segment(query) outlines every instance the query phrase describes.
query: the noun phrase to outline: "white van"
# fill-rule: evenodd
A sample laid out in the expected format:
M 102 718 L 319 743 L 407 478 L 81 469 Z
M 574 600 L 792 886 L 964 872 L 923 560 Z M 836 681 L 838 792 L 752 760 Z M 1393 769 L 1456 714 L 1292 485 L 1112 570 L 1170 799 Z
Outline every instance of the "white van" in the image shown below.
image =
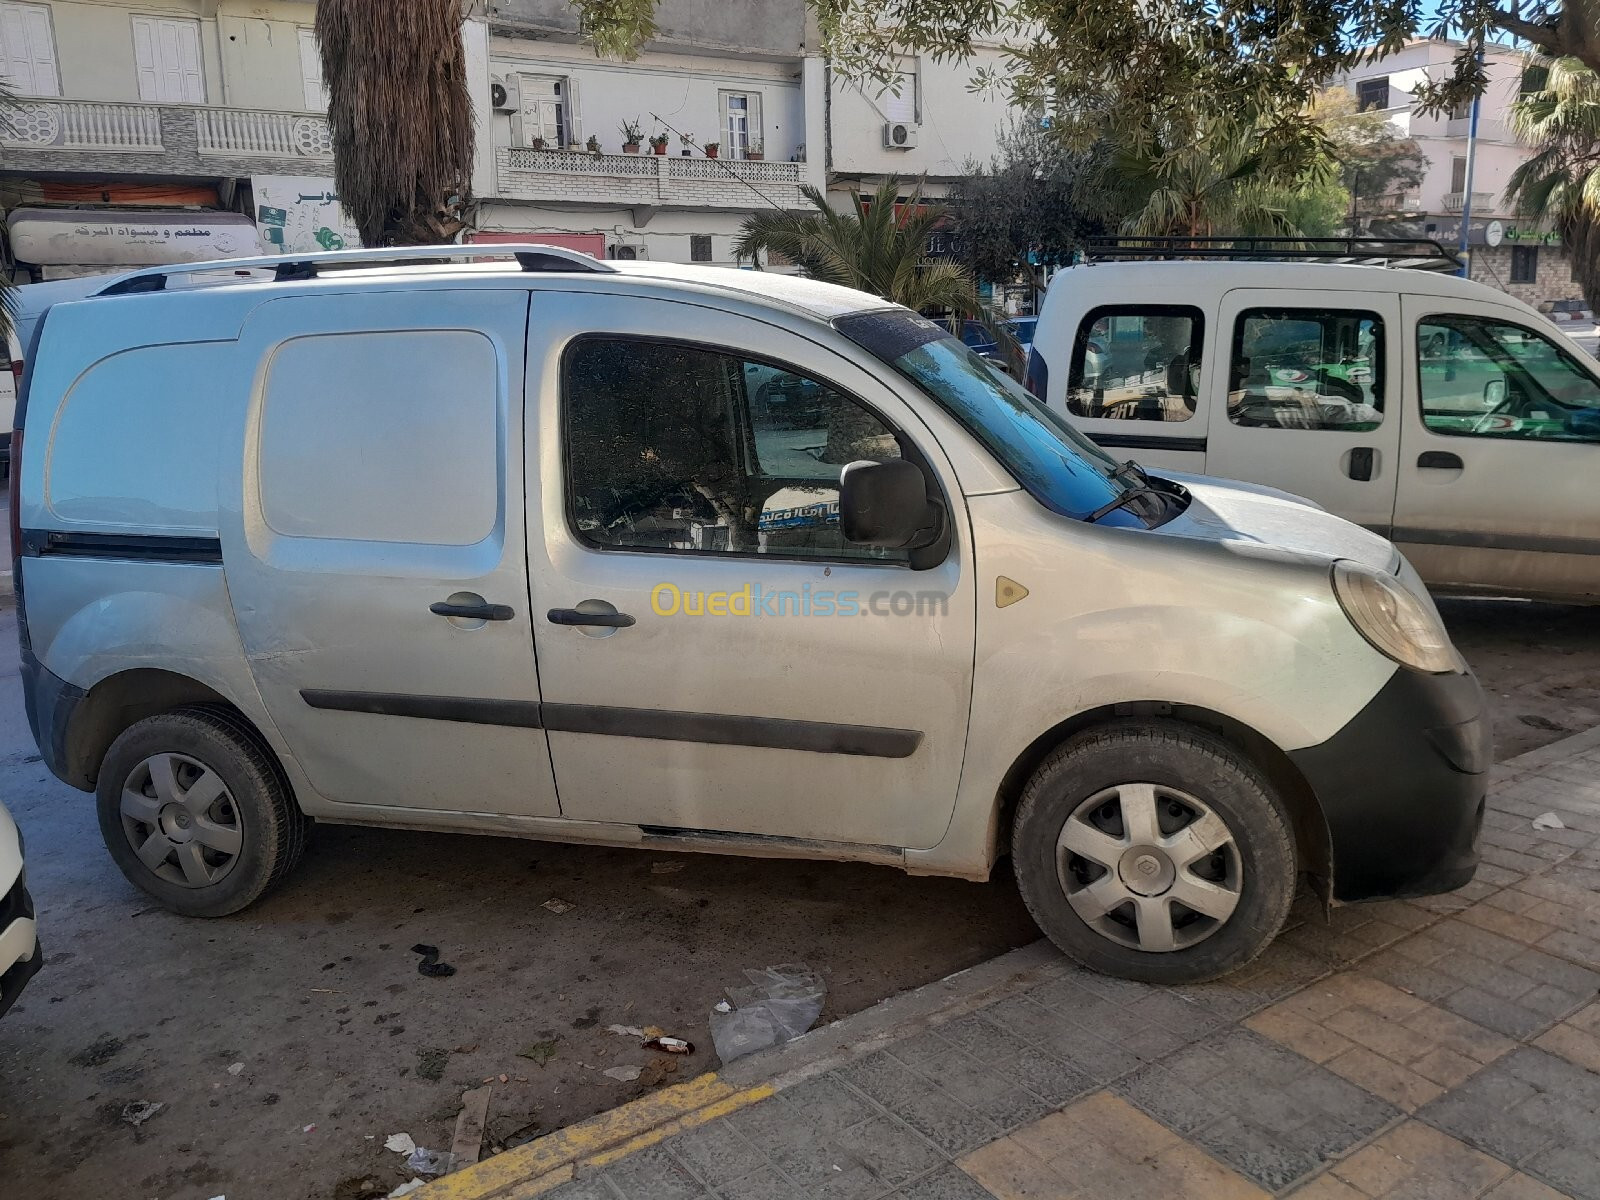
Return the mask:
M 1394 540 L 1431 587 L 1440 590 L 1600 603 L 1600 490 L 1592 483 L 1600 462 L 1600 366 L 1541 314 L 1503 292 L 1447 274 L 1364 265 L 1269 261 L 1111 261 L 1069 268 L 1055 275 L 1044 302 L 1033 349 L 1030 388 L 1102 447 L 1156 469 L 1234 478 L 1286 490 Z
M 1004 852 L 1041 927 L 1073 956 L 1111 972 L 1162 981 L 1208 978 L 1250 960 L 1279 929 L 1301 875 L 1336 902 L 1453 889 L 1472 877 L 1490 753 L 1480 694 L 1414 572 L 1385 540 L 1297 501 L 1235 484 L 1167 481 L 1120 468 L 939 326 L 863 293 L 786 276 L 607 262 L 555 248 L 498 246 L 353 252 L 259 261 L 267 277 L 172 293 L 153 270 L 48 310 L 35 333 L 20 405 L 19 622 L 30 723 L 47 764 L 65 782 L 96 793 L 105 844 L 128 878 L 178 913 L 215 917 L 242 909 L 286 876 L 314 820 L 755 855 L 853 859 L 981 881 Z

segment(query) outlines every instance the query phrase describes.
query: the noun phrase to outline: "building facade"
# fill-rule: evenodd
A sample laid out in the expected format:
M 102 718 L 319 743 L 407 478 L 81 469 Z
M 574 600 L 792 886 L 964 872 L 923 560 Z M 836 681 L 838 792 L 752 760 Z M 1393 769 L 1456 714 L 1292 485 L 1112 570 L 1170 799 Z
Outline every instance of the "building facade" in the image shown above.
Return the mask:
M 1434 238 L 1451 248 L 1458 246 L 1464 208 L 1468 213 L 1468 242 L 1472 277 L 1535 304 L 1546 300 L 1575 298 L 1581 295 L 1558 236 L 1538 224 L 1519 218 L 1505 192 L 1514 171 L 1532 152 L 1515 138 L 1509 124 L 1510 112 L 1522 90 L 1527 57 L 1509 47 L 1489 46 L 1484 53 L 1488 86 L 1480 102 L 1470 200 L 1467 194 L 1468 137 L 1472 118 L 1469 104 L 1442 115 L 1424 115 L 1414 110 L 1416 92 L 1425 80 L 1445 77 L 1462 43 L 1437 40 L 1416 40 L 1394 54 L 1349 73 L 1338 82 L 1351 91 L 1360 109 L 1383 112 L 1399 132 L 1415 141 L 1428 164 L 1420 186 L 1382 199 L 1386 214 L 1372 219 L 1371 232 L 1393 236 Z
M 154 0 L 138 3 L 0 0 L 0 69 L 22 100 L 0 126 L 0 197 L 9 225 L 8 267 L 18 279 L 35 279 L 260 252 L 263 248 L 315 249 L 345 244 L 351 236 L 333 195 L 331 154 L 319 60 L 312 31 L 314 7 L 303 0 Z
M 739 226 L 754 210 L 807 208 L 803 185 L 823 190 L 837 208 L 888 176 L 925 177 L 934 197 L 972 161 L 988 161 L 1008 112 L 1003 98 L 970 92 L 972 66 L 907 56 L 893 84 L 847 80 L 829 71 L 803 0 L 765 0 L 733 7 L 704 0 L 659 0 L 657 36 L 630 62 L 605 60 L 583 43 L 568 0 L 465 0 L 462 37 L 476 105 L 475 205 L 464 238 L 476 241 L 544 240 L 604 256 L 732 265 Z M 336 198 L 320 59 L 314 35 L 315 0 L 0 0 L 0 70 L 24 101 L 0 128 L 0 199 L 9 227 L 5 268 L 22 281 L 251 253 L 329 249 L 357 244 Z

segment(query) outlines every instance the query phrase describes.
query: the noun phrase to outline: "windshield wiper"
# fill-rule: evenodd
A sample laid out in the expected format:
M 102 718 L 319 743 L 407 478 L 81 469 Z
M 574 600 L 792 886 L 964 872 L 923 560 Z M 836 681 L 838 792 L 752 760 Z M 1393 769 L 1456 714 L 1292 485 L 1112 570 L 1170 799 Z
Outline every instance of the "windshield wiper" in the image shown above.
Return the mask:
M 1134 499 L 1147 496 L 1158 497 L 1162 494 L 1152 487 L 1140 486 L 1125 491 L 1115 498 L 1089 514 L 1086 519 L 1088 523 L 1094 523 L 1110 513 L 1125 506 Z
M 1130 475 L 1137 479 L 1141 485 L 1149 485 L 1149 475 L 1136 461 L 1129 459 L 1118 465 L 1112 472 L 1112 477 L 1120 480 Z

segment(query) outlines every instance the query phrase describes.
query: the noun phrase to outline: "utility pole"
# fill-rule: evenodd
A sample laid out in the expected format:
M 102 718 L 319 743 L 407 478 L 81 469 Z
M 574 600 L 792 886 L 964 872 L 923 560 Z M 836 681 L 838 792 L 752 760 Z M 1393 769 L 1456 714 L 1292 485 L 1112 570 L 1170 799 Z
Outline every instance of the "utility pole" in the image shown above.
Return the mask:
M 1463 263 L 1459 273 L 1462 278 L 1471 278 L 1471 253 L 1469 245 L 1469 237 L 1478 131 L 1482 93 L 1474 93 L 1470 111 L 1466 164 L 1464 174 L 1464 188 L 1459 231 L 1458 251 Z M 1475 56 L 1479 76 L 1483 74 L 1484 60 L 1483 35 L 1481 30 L 1477 34 Z

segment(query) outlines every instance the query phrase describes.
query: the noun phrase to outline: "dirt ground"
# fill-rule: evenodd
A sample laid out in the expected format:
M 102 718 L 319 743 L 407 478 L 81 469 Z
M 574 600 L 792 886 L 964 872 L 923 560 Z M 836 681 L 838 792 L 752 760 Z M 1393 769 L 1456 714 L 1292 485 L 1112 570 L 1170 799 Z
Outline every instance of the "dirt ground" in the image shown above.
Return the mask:
M 117 874 L 101 844 L 90 799 L 53 781 L 39 763 L 21 712 L 13 612 L 0 610 L 0 792 L 27 835 L 29 879 L 40 908 L 48 964 L 0 1027 L 0 1175 L 7 1193 L 42 1200 L 109 1195 L 167 1200 L 358 1199 L 409 1178 L 383 1139 L 403 1130 L 423 1146 L 447 1149 L 461 1090 L 494 1078 L 489 1143 L 515 1144 L 714 1065 L 707 1012 L 744 969 L 800 960 L 821 971 L 829 988 L 825 1021 L 976 963 L 1037 936 L 1011 886 L 911 878 L 884 868 L 592 849 L 511 840 L 321 827 L 300 870 L 278 894 L 234 919 L 190 922 L 153 908 Z M 1453 601 L 1442 608 L 1494 700 L 1501 758 L 1600 722 L 1600 612 L 1510 602 Z M 666 1060 L 605 1029 L 611 1024 L 659 1026 L 696 1044 L 687 1060 Z M 456 975 L 437 979 L 418 974 L 414 943 L 436 944 Z M 603 1069 L 676 1063 L 678 1074 L 617 1083 Z M 125 1106 L 146 1101 L 164 1108 L 137 1128 L 123 1119 Z M 555 897 L 573 906 L 561 914 L 541 907 Z

